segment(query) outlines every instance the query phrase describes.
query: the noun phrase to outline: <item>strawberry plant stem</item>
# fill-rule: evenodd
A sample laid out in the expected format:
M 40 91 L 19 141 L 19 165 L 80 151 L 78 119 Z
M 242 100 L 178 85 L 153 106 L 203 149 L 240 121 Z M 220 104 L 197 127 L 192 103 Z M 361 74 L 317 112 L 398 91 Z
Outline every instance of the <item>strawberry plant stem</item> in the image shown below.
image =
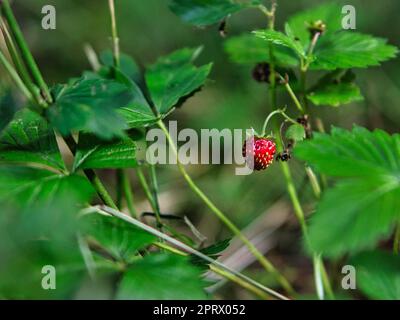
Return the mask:
M 253 293 L 262 299 L 269 300 L 270 296 L 263 291 L 251 284 L 245 281 L 233 274 L 228 272 L 221 268 L 211 264 L 209 266 L 210 270 L 219 275 L 249 291 Z M 155 243 L 156 246 L 161 248 L 172 253 L 183 256 L 188 256 L 188 254 L 165 243 Z
M 114 0 L 109 0 L 108 3 L 109 3 L 109 7 L 111 22 L 112 39 L 113 47 L 113 52 L 114 66 L 115 68 L 119 68 L 120 64 L 120 56 L 119 39 L 117 30 L 117 26 L 115 12 L 115 5 Z
M 0 62 L 4 67 L 9 74 L 12 79 L 20 90 L 26 96 L 28 100 L 32 100 L 32 96 L 30 92 L 27 88 L 24 83 L 21 79 L 16 71 L 11 64 L 7 59 L 3 53 L 4 52 L 0 51 Z
M 127 173 L 125 169 L 121 172 L 123 173 L 121 178 L 122 180 L 121 182 L 122 184 L 125 198 L 127 207 L 131 216 L 138 217 L 138 213 L 135 208 L 134 204 L 134 200 L 132 190 L 130 183 L 129 175 Z
M 23 58 L 29 67 L 33 78 L 36 83 L 40 89 L 45 98 L 48 103 L 52 103 L 52 98 L 48 87 L 44 80 L 36 63 L 33 57 L 25 40 L 21 30 L 18 24 L 12 11 L 8 0 L 2 0 L 1 4 L 2 13 L 8 24 L 11 30 Z
M 101 208 L 92 207 L 96 212 L 109 214 L 135 226 L 159 238 L 160 238 L 182 250 L 188 253 L 196 256 L 212 265 L 216 266 L 224 270 L 229 273 L 234 275 L 246 282 L 251 284 L 257 288 L 274 297 L 278 299 L 284 300 L 288 300 L 288 298 L 275 291 L 271 289 L 266 287 L 241 273 L 234 270 L 216 260 L 215 260 L 185 244 L 143 223 L 142 222 L 131 217 L 114 209 L 102 206 Z
M 38 91 L 33 83 L 27 70 L 24 64 L 20 58 L 17 50 L 10 34 L 4 21 L 0 17 L 0 28 L 2 33 L 8 50 L 17 72 L 20 76 L 22 81 L 25 85 L 34 99 L 36 103 L 40 105 L 43 104 L 42 98 L 40 96 Z
M 292 287 L 285 277 L 281 275 L 267 258 L 256 248 L 254 244 L 243 235 L 238 227 L 220 210 L 214 204 L 203 192 L 195 183 L 190 176 L 186 171 L 185 167 L 179 162 L 177 150 L 174 142 L 169 134 L 168 130 L 165 126 L 161 119 L 157 123 L 160 128 L 162 129 L 166 136 L 171 149 L 175 156 L 177 161 L 177 165 L 180 172 L 194 193 L 198 195 L 199 197 L 216 216 L 224 223 L 226 227 L 246 245 L 248 249 L 267 271 L 271 273 L 288 293 L 292 295 L 294 291 Z

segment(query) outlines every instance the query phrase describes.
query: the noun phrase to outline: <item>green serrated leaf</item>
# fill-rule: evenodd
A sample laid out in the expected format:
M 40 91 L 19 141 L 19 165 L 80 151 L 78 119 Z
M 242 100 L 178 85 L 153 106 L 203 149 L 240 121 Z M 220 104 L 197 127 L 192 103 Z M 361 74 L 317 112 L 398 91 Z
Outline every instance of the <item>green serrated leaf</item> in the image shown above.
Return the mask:
M 66 176 L 35 168 L 2 166 L 0 169 L 0 202 L 8 201 L 17 203 L 22 206 L 28 206 L 39 203 L 44 204 L 52 203 L 60 197 L 72 194 L 81 204 L 89 201 L 93 193 L 92 187 L 86 179 L 80 176 L 74 175 Z
M 378 66 L 382 62 L 395 57 L 399 50 L 394 46 L 386 44 L 387 40 L 368 35 L 349 31 L 341 31 L 339 32 L 323 35 L 317 43 L 314 52 L 314 59 L 310 66 L 310 69 L 317 70 L 328 70 L 354 68 L 364 68 L 372 66 Z
M 206 297 L 203 287 L 203 282 L 201 279 L 202 270 L 190 264 L 188 257 L 184 257 L 167 254 L 154 254 L 147 256 L 141 260 L 134 263 L 124 275 L 120 283 L 117 294 L 117 299 L 145 299 L 168 300 L 205 299 Z M 170 289 L 175 287 L 175 291 Z
M 105 141 L 89 134 L 84 134 L 80 133 L 79 140 L 73 166 L 74 171 L 78 170 L 89 169 L 125 168 L 135 167 L 137 165 L 136 156 L 136 144 L 129 138 L 120 139 L 109 141 Z
M 197 26 L 204 26 L 220 22 L 222 20 L 229 15 L 256 4 L 259 1 L 255 1 L 244 3 L 239 3 L 229 0 L 171 0 L 170 9 L 184 21 Z
M 281 32 L 273 30 L 267 29 L 269 30 L 260 30 L 254 31 L 252 32 L 256 35 L 255 36 L 273 44 L 287 47 L 291 49 L 301 58 L 305 58 L 305 53 L 303 48 L 299 42 L 285 34 Z
M 28 109 L 24 109 L 16 113 L 14 120 L 10 122 L 8 126 L 0 136 L 0 162 L 13 163 L 17 163 L 29 165 L 39 165 L 52 168 L 64 172 L 66 169 L 62 157 L 57 144 L 54 132 L 48 125 L 45 119 L 44 119 L 36 113 Z
M 372 251 L 370 252 L 364 252 L 352 258 L 349 263 L 354 266 L 356 271 L 357 287 L 369 297 L 373 299 L 392 300 L 400 300 L 400 256 L 381 251 Z
M 316 213 L 312 216 L 309 231 L 310 242 L 315 252 L 323 252 L 325 256 L 335 257 L 348 252 L 354 252 L 371 247 L 379 240 L 389 235 L 392 229 L 393 224 L 400 219 L 400 214 L 397 208 L 400 206 L 400 134 L 390 135 L 380 129 L 372 132 L 360 127 L 356 127 L 351 131 L 336 128 L 332 129 L 331 135 L 315 133 L 314 138 L 300 143 L 296 146 L 295 155 L 299 158 L 306 161 L 322 173 L 333 176 L 342 178 L 336 186 L 326 191 L 317 207 Z
M 305 129 L 302 125 L 298 124 L 293 124 L 287 129 L 285 135 L 287 139 L 291 139 L 295 141 L 300 141 L 304 140 L 306 136 Z
M 117 109 L 127 106 L 134 97 L 134 93 L 126 86 L 116 81 L 103 79 L 90 79 L 82 78 L 72 84 L 59 87 L 55 90 L 55 103 L 47 111 L 50 121 L 63 135 L 67 135 L 74 131 L 84 130 L 92 133 L 102 138 L 107 139 L 118 136 L 119 137 L 123 136 L 123 131 L 127 126 L 123 118 L 118 114 Z
M 0 134 L 4 128 L 6 128 L 9 123 L 13 118 L 13 117 L 17 110 L 17 106 L 15 102 L 11 93 L 7 93 L 0 97 Z
M 113 217 L 99 214 L 90 214 L 82 218 L 81 227 L 85 234 L 93 239 L 108 251 L 115 259 L 125 261 L 137 253 L 137 251 L 149 245 L 157 239 L 148 233 L 141 230 L 127 223 Z
M 349 82 L 345 82 L 341 83 L 336 83 L 326 84 L 317 88 L 309 93 L 306 97 L 316 105 L 328 105 L 336 107 L 340 105 L 363 100 L 363 97 L 360 91 L 360 89 L 356 84 Z
M 211 69 L 212 64 L 208 64 L 201 67 L 196 67 L 187 60 L 189 57 L 188 52 L 195 52 L 198 50 L 190 51 L 183 49 L 161 58 L 155 64 L 151 65 L 146 73 L 146 82 L 150 92 L 151 96 L 156 108 L 161 115 L 165 114 L 172 108 L 182 99 L 188 96 L 200 88 L 204 84 Z
M 311 35 L 308 29 L 309 24 L 316 21 L 321 20 L 326 26 L 326 30 L 323 36 L 328 35 L 334 32 L 342 29 L 341 23 L 342 15 L 342 6 L 336 3 L 327 3 L 308 10 L 297 13 L 288 19 L 288 24 L 292 32 L 293 36 L 298 38 L 302 44 L 305 49 L 309 44 L 311 39 Z
M 141 79 L 140 70 L 133 58 L 126 54 L 122 53 L 121 52 L 119 57 L 120 61 L 120 65 L 119 67 L 120 71 L 124 73 L 128 78 L 137 83 L 139 83 Z M 100 60 L 102 64 L 108 67 L 112 68 L 114 65 L 114 56 L 112 50 L 108 50 L 103 52 L 100 55 Z
M 270 62 L 269 49 L 269 43 L 251 34 L 245 34 L 243 35 L 229 38 L 225 43 L 225 49 L 232 61 L 241 64 L 256 64 L 262 62 Z M 277 65 L 280 66 L 298 66 L 298 58 L 293 52 L 293 51 L 286 47 L 278 45 L 273 45 L 274 58 Z

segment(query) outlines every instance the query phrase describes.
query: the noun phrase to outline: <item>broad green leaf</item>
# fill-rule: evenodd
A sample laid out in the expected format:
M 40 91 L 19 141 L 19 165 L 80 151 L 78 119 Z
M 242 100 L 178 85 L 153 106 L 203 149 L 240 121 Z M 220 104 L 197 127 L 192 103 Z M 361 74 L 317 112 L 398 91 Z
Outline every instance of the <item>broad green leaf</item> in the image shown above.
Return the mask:
M 344 82 L 342 83 L 335 83 L 327 84 L 320 86 L 314 90 L 308 93 L 307 98 L 311 101 L 316 105 L 328 105 L 336 107 L 340 105 L 363 100 L 363 97 L 358 86 L 354 83 L 348 82 Z
M 3 95 L 5 96 L 0 97 L 0 133 L 1 133 L 3 129 L 7 127 L 8 123 L 12 120 L 14 115 L 17 110 L 17 107 L 15 102 L 10 92 Z
M 250 34 L 246 34 L 229 38 L 225 43 L 225 49 L 232 61 L 241 64 L 256 64 L 262 62 L 270 62 L 269 47 L 269 43 Z M 298 58 L 289 48 L 278 45 L 273 45 L 274 58 L 277 65 L 282 66 L 298 66 Z
M 298 144 L 295 149 L 295 155 L 299 158 L 306 161 L 320 172 L 329 175 L 342 178 L 336 186 L 326 191 L 317 207 L 316 213 L 311 217 L 309 233 L 310 242 L 315 251 L 322 252 L 327 256 L 338 256 L 347 252 L 354 252 L 374 246 L 377 241 L 389 235 L 392 229 L 393 224 L 400 219 L 400 213 L 398 209 L 400 205 L 400 135 L 396 134 L 392 136 L 381 130 L 376 130 L 372 132 L 360 127 L 356 127 L 351 131 L 333 128 L 330 135 L 315 133 L 314 138 Z
M 126 261 L 140 250 L 154 242 L 156 238 L 148 233 L 141 230 L 129 224 L 114 217 L 98 214 L 90 214 L 82 217 L 82 228 L 87 236 L 93 239 L 103 247 L 116 259 Z
M 121 72 L 117 73 L 118 80 L 126 84 L 130 89 L 132 94 L 132 98 L 126 106 L 121 108 L 117 110 L 119 115 L 121 115 L 127 124 L 129 128 L 139 128 L 146 127 L 153 124 L 157 122 L 158 119 L 155 115 L 147 101 L 138 85 Z
M 125 168 L 134 167 L 137 165 L 136 156 L 136 144 L 129 138 L 118 139 L 110 141 L 105 141 L 89 134 L 84 134 L 80 133 L 78 145 L 73 165 L 74 171 L 81 169 L 95 169 L 118 168 Z
M 368 35 L 349 31 L 341 31 L 334 33 L 328 34 L 321 37 L 316 46 L 314 52 L 314 59 L 309 68 L 315 70 L 328 70 L 354 68 L 364 68 L 372 66 L 378 66 L 382 62 L 395 57 L 399 49 L 394 46 L 386 44 L 387 40 Z
M 45 119 L 44 119 L 36 113 L 28 109 L 24 109 L 16 113 L 14 120 L 7 127 L 0 136 L 0 162 L 27 164 L 35 164 L 53 168 L 60 171 L 65 171 L 65 166 L 59 150 L 53 130 L 48 125 Z
M 326 26 L 326 30 L 322 37 L 329 34 L 342 29 L 341 22 L 343 16 L 341 12 L 343 7 L 338 4 L 330 2 L 332 3 L 327 3 L 308 10 L 297 13 L 288 19 L 288 24 L 293 32 L 293 36 L 298 38 L 305 48 L 307 47 L 311 39 L 311 35 L 308 29 L 309 24 L 316 21 L 321 20 Z
M 56 90 L 55 95 L 55 103 L 47 111 L 52 124 L 64 135 L 68 135 L 73 131 L 85 130 L 105 139 L 109 139 L 116 136 L 123 136 L 123 130 L 127 128 L 125 121 L 117 112 L 118 108 L 126 107 L 133 98 L 134 93 L 128 87 L 113 80 L 99 79 L 90 79 L 82 78 L 70 85 L 66 85 Z
M 90 200 L 93 190 L 89 182 L 83 177 L 75 175 L 66 176 L 35 168 L 0 166 L 0 201 L 13 201 L 24 206 L 28 206 L 39 203 L 52 203 L 62 196 L 73 194 L 79 203 L 84 203 Z
M 241 2 L 230 0 L 171 0 L 170 9 L 184 21 L 197 26 L 204 26 L 220 22 L 229 15 L 259 3 L 259 1 L 254 1 Z
M 400 300 L 400 256 L 391 254 L 391 253 L 380 251 L 372 251 L 370 252 L 364 252 L 354 257 L 350 260 L 350 264 L 354 266 L 356 270 L 357 287 L 371 299 L 396 300 Z
M 291 139 L 295 141 L 301 141 L 305 139 L 306 135 L 304 126 L 303 126 L 299 124 L 293 124 L 287 129 L 285 134 L 286 136 L 286 138 Z
M 165 114 L 181 100 L 190 95 L 204 85 L 211 68 L 211 63 L 197 68 L 190 60 L 188 61 L 189 56 L 188 52 L 198 52 L 198 50 L 191 51 L 187 49 L 183 49 L 161 58 L 155 64 L 151 65 L 146 73 L 146 80 L 148 88 L 155 106 L 160 114 Z
M 201 279 L 201 270 L 190 263 L 188 258 L 169 254 L 153 254 L 135 262 L 124 275 L 120 283 L 117 294 L 117 299 L 147 299 L 168 300 L 205 299 L 206 297 L 203 287 L 203 282 Z
M 278 45 L 287 47 L 291 49 L 301 58 L 305 58 L 305 54 L 304 50 L 299 42 L 289 36 L 284 34 L 284 33 L 278 31 L 267 29 L 265 30 L 261 30 L 253 31 L 256 37 L 260 38 L 268 42 Z
M 14 205 L 8 207 L 3 205 L 0 217 L 0 256 L 2 260 L 0 264 L 0 296 L 10 299 L 72 299 L 75 291 L 80 287 L 81 281 L 86 272 L 86 267 L 80 253 L 76 237 L 76 217 L 78 209 L 76 205 L 79 200 L 74 197 L 73 192 L 56 198 L 52 204 L 45 205 L 38 203 L 33 203 L 28 207 L 22 209 Z M 41 285 L 43 277 L 42 268 L 49 265 L 55 267 L 56 277 L 56 290 L 44 290 Z

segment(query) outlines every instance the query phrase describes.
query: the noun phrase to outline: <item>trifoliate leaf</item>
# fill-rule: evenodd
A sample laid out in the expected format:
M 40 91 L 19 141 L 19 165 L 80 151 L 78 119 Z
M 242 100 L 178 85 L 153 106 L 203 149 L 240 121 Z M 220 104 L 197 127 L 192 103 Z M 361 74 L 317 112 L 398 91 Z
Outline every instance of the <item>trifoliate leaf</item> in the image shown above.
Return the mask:
M 125 121 L 117 112 L 118 108 L 126 107 L 134 98 L 134 92 L 124 85 L 116 81 L 103 79 L 90 79 L 82 78 L 70 85 L 66 85 L 55 90 L 55 104 L 48 108 L 48 115 L 51 122 L 63 135 L 68 135 L 73 131 L 85 130 L 98 136 L 105 139 L 109 139 L 116 136 L 123 136 L 123 130 L 127 128 Z
M 243 35 L 229 38 L 225 43 L 225 49 L 232 61 L 241 64 L 256 64 L 262 62 L 270 62 L 269 48 L 270 44 L 262 39 L 250 34 L 245 34 Z M 273 50 L 275 62 L 278 66 L 294 66 L 298 65 L 298 59 L 291 49 L 283 46 L 273 44 Z
M 79 137 L 79 142 L 77 148 L 73 167 L 75 171 L 81 169 L 96 169 L 119 168 L 128 168 L 137 166 L 136 155 L 136 145 L 130 138 L 116 139 L 109 141 L 105 141 L 89 134 L 83 134 L 81 133 Z
M 146 80 L 151 96 L 156 108 L 161 115 L 165 114 L 182 99 L 190 95 L 204 84 L 211 69 L 212 64 L 208 64 L 201 67 L 194 66 L 191 62 L 193 55 L 199 50 L 193 50 L 183 49 L 161 58 L 155 64 L 151 65 L 146 73 Z
M 306 135 L 304 126 L 303 126 L 299 124 L 293 124 L 287 129 L 285 135 L 287 139 L 290 139 L 296 141 L 301 141 L 305 139 Z
M 108 253 L 112 255 L 114 259 L 125 261 L 137 253 L 137 251 L 145 247 L 154 242 L 156 238 L 148 233 L 141 230 L 129 224 L 114 217 L 98 214 L 90 214 L 82 217 L 81 226 L 84 234 L 95 240 L 100 245 L 106 249 Z
M 278 45 L 287 47 L 291 49 L 301 58 L 305 58 L 305 54 L 304 50 L 299 42 L 289 36 L 284 34 L 284 33 L 278 31 L 267 29 L 269 30 L 261 30 L 253 31 L 256 37 L 260 38 L 268 42 Z
M 237 1 L 227 0 L 171 0 L 170 9 L 185 22 L 198 26 L 204 26 L 220 22 L 222 20 L 229 15 L 249 7 L 259 4 L 259 0 L 239 3 Z
M 374 246 L 376 242 L 390 234 L 394 223 L 400 219 L 400 214 L 398 209 L 400 205 L 400 134 L 390 135 L 381 130 L 370 131 L 361 127 L 356 127 L 351 131 L 333 128 L 330 135 L 315 133 L 313 139 L 302 142 L 296 146 L 295 155 L 299 158 L 306 161 L 321 173 L 342 178 L 335 187 L 325 191 L 315 213 L 310 220 L 309 237 L 312 248 L 317 252 L 321 252 L 327 256 L 337 256 L 349 252 L 356 252 Z
M 153 254 L 135 262 L 124 275 L 120 283 L 117 294 L 117 299 L 146 299 L 168 300 L 205 299 L 206 297 L 203 287 L 204 285 L 201 276 L 202 271 L 190 263 L 188 258 L 169 254 Z
M 356 271 L 357 287 L 371 299 L 396 300 L 400 300 L 400 256 L 381 251 L 373 251 L 369 252 L 364 252 L 352 258 L 349 263 L 354 266 Z
M 61 171 L 65 171 L 65 166 L 57 144 L 54 132 L 48 125 L 46 120 L 36 113 L 28 109 L 23 109 L 15 114 L 14 120 L 10 122 L 8 126 L 0 136 L 0 162 L 15 163 L 48 167 Z
M 314 52 L 314 60 L 309 67 L 314 70 L 328 70 L 354 68 L 364 68 L 372 66 L 378 66 L 382 62 L 395 57 L 399 50 L 394 46 L 386 44 L 387 40 L 368 35 L 349 31 L 341 31 L 322 36 L 317 43 Z

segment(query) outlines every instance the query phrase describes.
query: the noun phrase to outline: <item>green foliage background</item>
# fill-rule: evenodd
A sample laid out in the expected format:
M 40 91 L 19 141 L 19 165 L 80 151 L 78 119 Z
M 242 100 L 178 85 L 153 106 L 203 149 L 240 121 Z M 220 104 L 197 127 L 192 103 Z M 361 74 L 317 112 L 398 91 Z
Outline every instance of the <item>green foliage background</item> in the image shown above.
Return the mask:
M 166 0 L 151 0 L 143 1 L 121 0 L 117 2 L 117 15 L 122 52 L 133 56 L 140 65 L 145 66 L 155 62 L 159 57 L 180 48 L 205 46 L 197 65 L 203 65 L 212 61 L 211 81 L 169 119 L 177 119 L 179 128 L 189 127 L 198 130 L 205 128 L 246 128 L 250 126 L 261 127 L 267 113 L 271 111 L 267 102 L 267 87 L 251 80 L 251 66 L 238 65 L 229 60 L 224 48 L 225 40 L 220 37 L 217 26 L 199 29 L 185 23 L 170 11 Z M 98 53 L 111 47 L 109 24 L 109 14 L 105 1 L 81 0 L 40 0 L 30 1 L 16 0 L 14 7 L 30 46 L 49 84 L 64 82 L 68 78 L 80 76 L 82 70 L 90 69 L 83 48 L 84 43 L 90 43 Z M 266 173 L 247 176 L 236 176 L 232 165 L 191 166 L 190 171 L 202 187 L 240 227 L 245 227 L 264 214 L 279 200 L 288 202 L 285 189 L 278 166 L 272 166 Z M 400 121 L 400 63 L 398 58 L 385 63 L 380 67 L 355 71 L 364 100 L 333 108 L 322 106 L 314 107 L 314 115 L 322 118 L 328 129 L 332 123 L 337 127 L 351 129 L 354 123 L 370 129 L 378 127 L 390 133 L 398 132 Z M 166 204 L 163 210 L 178 215 L 187 215 L 212 244 L 231 235 L 215 219 L 185 185 L 176 171 L 162 166 L 159 170 L 160 195 Z M 389 43 L 400 47 L 400 22 L 398 15 L 400 4 L 398 0 L 371 1 L 355 0 L 350 2 L 357 9 L 357 31 L 387 38 Z M 274 238 L 278 244 L 268 254 L 284 273 L 292 274 L 294 279 L 300 279 L 299 274 L 307 274 L 298 284 L 307 292 L 307 284 L 312 276 L 312 267 L 305 257 L 293 219 L 286 224 Z M 229 19 L 227 37 L 266 27 L 266 17 L 255 10 L 245 10 Z M 304 0 L 300 1 L 280 0 L 277 14 L 277 27 L 282 30 L 284 20 L 293 13 L 321 4 L 321 1 Z M 312 190 L 305 181 L 305 174 L 300 162 L 292 161 L 293 173 L 303 203 L 314 205 Z M 44 31 L 40 25 L 42 5 L 53 4 L 57 10 L 57 31 Z M 226 298 L 246 297 L 245 293 L 237 289 L 233 290 L 221 290 L 221 295 Z M 101 176 L 107 182 L 108 190 L 115 190 L 113 175 L 110 171 L 101 171 Z M 139 190 L 137 178 L 132 175 L 137 201 L 144 201 L 144 194 Z M 268 282 L 260 269 L 256 266 L 248 271 L 256 278 Z M 159 261 L 167 266 L 174 263 L 179 266 L 181 261 Z M 290 103 L 289 98 L 283 93 L 280 101 Z M 139 271 L 146 268 L 146 261 L 137 267 Z M 85 162 L 73 165 L 85 169 Z M 0 180 L 7 182 L 7 174 L 3 174 Z M 310 77 L 310 83 L 319 79 L 317 74 L 314 79 Z M 349 5 L 349 0 L 336 2 Z M 45 157 L 43 162 L 48 165 L 49 158 Z M 58 165 L 60 159 L 50 159 Z M 32 154 L 36 159 L 42 155 Z M 296 270 L 300 264 L 304 267 Z M 164 297 L 161 291 L 159 297 Z

